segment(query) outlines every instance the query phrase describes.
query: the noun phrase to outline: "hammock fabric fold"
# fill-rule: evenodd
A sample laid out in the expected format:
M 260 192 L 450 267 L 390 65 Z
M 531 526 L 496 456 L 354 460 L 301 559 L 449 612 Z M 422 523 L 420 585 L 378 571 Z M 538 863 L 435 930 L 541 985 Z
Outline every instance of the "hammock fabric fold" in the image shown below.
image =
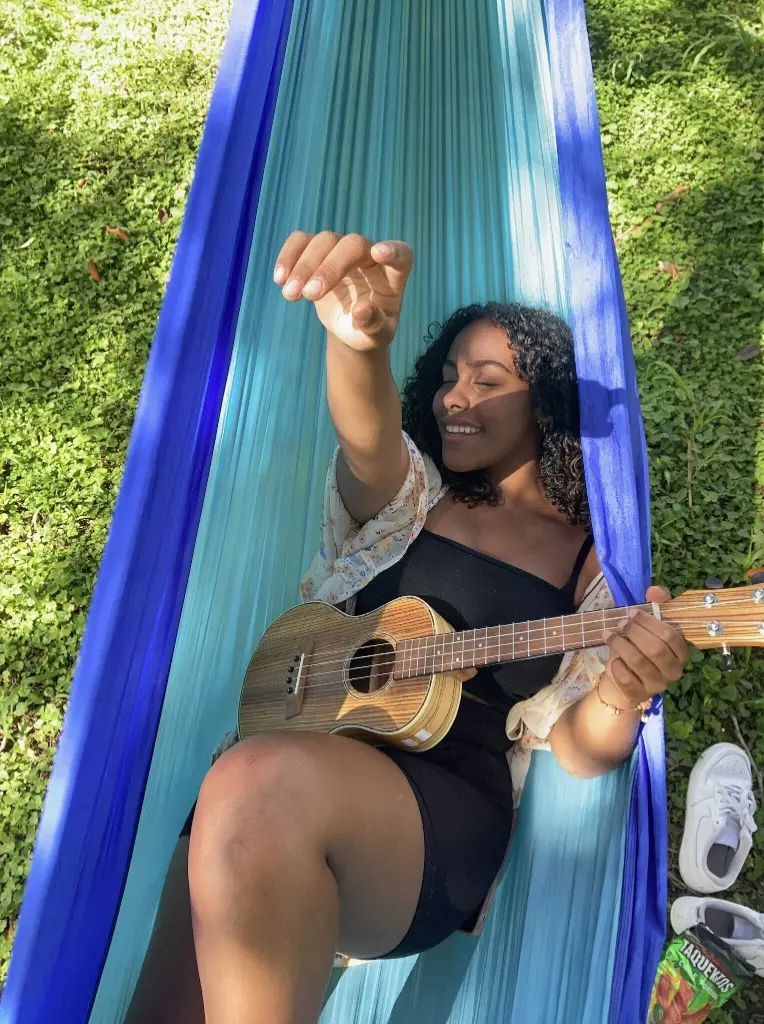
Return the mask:
M 374 237 L 404 237 L 416 247 L 417 263 L 393 355 L 397 380 L 408 370 L 428 323 L 465 302 L 497 297 L 544 305 L 566 317 L 573 328 L 581 395 L 585 465 L 597 548 L 617 601 L 641 600 L 650 574 L 646 455 L 624 301 L 608 217 L 598 123 L 582 0 L 423 0 L 381 5 L 371 0 L 237 0 L 214 92 L 182 231 L 140 399 L 123 481 L 93 600 L 39 830 L 0 1015 L 1 1023 L 120 1022 L 144 955 L 166 864 L 215 745 L 234 720 L 238 688 L 250 650 L 271 618 L 298 599 L 298 581 L 316 542 L 323 477 L 333 439 L 323 396 L 322 339 L 311 309 L 285 305 L 269 280 L 278 245 L 292 228 L 361 230 Z M 522 1018 L 530 1022 L 642 1024 L 664 934 L 667 847 L 661 713 L 644 727 L 633 763 L 602 779 L 583 783 L 565 776 L 548 753 L 535 755 L 502 885 L 480 940 L 459 936 L 423 957 L 352 968 L 332 980 L 323 1021 L 468 1023 Z

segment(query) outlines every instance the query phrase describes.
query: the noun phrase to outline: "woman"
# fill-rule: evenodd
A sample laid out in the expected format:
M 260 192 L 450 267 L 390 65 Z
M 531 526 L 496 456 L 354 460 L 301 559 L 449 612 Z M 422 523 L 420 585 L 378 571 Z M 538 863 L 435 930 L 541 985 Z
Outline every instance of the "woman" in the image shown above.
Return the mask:
M 129 1020 L 202 1021 L 212 1024 L 304 1024 L 317 1019 L 335 950 L 365 958 L 421 952 L 473 923 L 506 852 L 513 814 L 505 721 L 510 708 L 547 686 L 560 665 L 559 655 L 479 671 L 467 682 L 455 725 L 442 743 L 425 755 L 371 747 L 343 737 L 307 734 L 277 735 L 242 742 L 218 759 L 202 785 L 188 848 L 181 842 L 170 870 L 151 947 Z M 388 349 L 395 334 L 414 254 L 404 242 L 373 243 L 359 235 L 296 233 L 284 244 L 273 276 L 288 301 L 311 300 L 327 333 L 327 391 L 339 448 L 329 481 L 327 543 L 363 553 L 342 566 L 325 544 L 303 586 L 303 595 L 348 602 L 360 614 L 406 593 L 422 596 L 457 629 L 572 613 L 600 572 L 591 537 L 578 430 L 578 400 L 570 332 L 561 320 L 543 311 L 494 304 L 457 311 L 418 360 L 401 401 L 390 371 Z M 649 698 L 680 677 L 688 653 L 680 633 L 642 611 L 624 620 L 606 637 L 611 654 L 594 690 L 560 713 L 549 734 L 551 749 L 563 767 L 582 778 L 608 772 L 630 755 Z M 652 587 L 647 600 L 665 601 L 668 592 Z

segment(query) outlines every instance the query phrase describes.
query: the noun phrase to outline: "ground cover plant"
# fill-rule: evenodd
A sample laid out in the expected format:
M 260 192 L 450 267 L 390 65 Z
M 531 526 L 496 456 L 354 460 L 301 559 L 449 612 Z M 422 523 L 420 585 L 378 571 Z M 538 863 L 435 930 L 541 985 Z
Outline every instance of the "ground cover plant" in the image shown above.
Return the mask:
M 0 773 L 0 972 L 6 969 L 25 876 L 86 612 L 119 481 L 142 374 L 178 231 L 227 17 L 229 0 L 41 0 L 36 5 L 6 0 L 0 11 Z M 747 569 L 764 564 L 764 372 L 761 355 L 764 285 L 764 6 L 727 0 L 589 0 L 587 5 L 612 218 L 633 332 L 651 460 L 655 578 L 679 591 L 715 575 L 727 584 L 740 583 Z M 670 800 L 672 888 L 682 890 L 676 867 L 687 775 L 698 753 L 721 738 L 744 743 L 764 770 L 764 659 L 741 653 L 732 672 L 723 674 L 718 655 L 699 656 L 667 702 L 667 763 Z M 733 897 L 764 911 L 764 837 L 758 843 Z M 718 1021 L 764 1021 L 764 996 L 752 983 Z
M 227 21 L 228 0 L 39 0 L 0 3 L 0 753 L 0 964 L 5 972 L 35 831 L 90 596 L 120 479 L 132 418 L 179 227 Z
M 716 576 L 727 585 L 745 582 L 745 570 L 764 564 L 764 372 L 761 355 L 764 314 L 764 4 L 735 4 L 725 0 L 589 0 L 587 7 L 611 211 L 635 347 L 651 469 L 654 576 L 677 592 Z M 673 896 L 685 891 L 677 870 L 687 779 L 694 760 L 708 745 L 724 740 L 747 746 L 759 767 L 764 770 L 764 657 L 739 652 L 734 671 L 723 673 L 719 654 L 695 655 L 691 669 L 666 700 L 667 769 L 670 815 L 670 883 Z M 764 911 L 764 829 L 731 897 Z M 717 1021 L 764 1021 L 764 987 L 757 982 L 742 990 L 731 1009 L 717 1012 Z M 764 804 L 761 778 L 757 779 L 757 799 Z

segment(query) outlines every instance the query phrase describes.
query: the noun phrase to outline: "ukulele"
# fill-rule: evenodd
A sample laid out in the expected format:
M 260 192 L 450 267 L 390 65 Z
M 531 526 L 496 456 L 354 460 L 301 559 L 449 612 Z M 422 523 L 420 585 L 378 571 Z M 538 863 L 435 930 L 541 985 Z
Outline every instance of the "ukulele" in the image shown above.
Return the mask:
M 351 616 L 323 602 L 311 602 L 289 609 L 270 625 L 253 653 L 243 683 L 238 718 L 240 738 L 275 731 L 303 730 L 328 733 L 337 732 L 370 742 L 384 742 L 420 752 L 434 747 L 447 733 L 457 713 L 466 670 L 602 645 L 604 631 L 621 621 L 630 608 L 615 608 L 457 632 L 421 598 L 401 597 L 365 615 Z M 637 606 L 679 628 L 686 640 L 699 648 L 722 648 L 727 656 L 731 646 L 764 646 L 764 585 L 717 590 L 690 591 L 664 603 Z

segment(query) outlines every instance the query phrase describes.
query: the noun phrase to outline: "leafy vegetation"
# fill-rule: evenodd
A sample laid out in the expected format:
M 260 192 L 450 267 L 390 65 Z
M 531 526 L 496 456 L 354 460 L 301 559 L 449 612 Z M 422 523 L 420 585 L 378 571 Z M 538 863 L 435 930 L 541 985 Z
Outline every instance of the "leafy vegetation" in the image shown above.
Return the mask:
M 132 416 L 181 217 L 227 17 L 228 0 L 42 0 L 36 5 L 7 0 L 0 20 L 0 406 L 0 963 L 6 965 L 28 861 L 90 594 L 118 487 Z M 746 570 L 764 564 L 764 375 L 761 356 L 764 304 L 764 5 L 724 0 L 589 0 L 587 5 L 612 215 L 632 325 L 651 459 L 655 576 L 679 591 L 716 575 L 729 584 L 742 582 Z M 717 655 L 699 656 L 667 702 L 672 885 L 681 888 L 676 869 L 687 775 L 698 753 L 721 738 L 745 743 L 764 767 L 764 660 L 745 653 L 725 675 Z M 734 897 L 764 910 L 764 839 L 759 839 Z M 720 1022 L 764 1021 L 764 999 L 758 985 L 750 984 Z
M 90 595 L 120 479 L 132 417 L 178 231 L 227 18 L 228 0 L 155 0 L 143 5 L 120 0 L 11 0 L 0 8 L 0 403 L 0 943 L 0 963 L 5 971 L 30 853 Z
M 612 218 L 632 328 L 650 458 L 655 578 L 678 592 L 716 576 L 728 585 L 745 582 L 745 570 L 764 565 L 764 376 L 761 354 L 764 326 L 764 5 L 715 0 L 589 0 L 587 6 Z M 709 745 L 726 739 L 747 746 L 759 767 L 764 767 L 764 657 L 739 651 L 734 672 L 723 673 L 719 654 L 696 655 L 686 676 L 666 700 L 666 713 L 672 897 L 685 890 L 677 869 L 688 774 L 698 755 Z M 764 829 L 732 898 L 764 911 Z M 764 1021 L 764 993 L 757 982 L 743 989 L 732 1010 L 716 1014 L 719 1021 Z M 764 805 L 760 779 L 757 800 Z

